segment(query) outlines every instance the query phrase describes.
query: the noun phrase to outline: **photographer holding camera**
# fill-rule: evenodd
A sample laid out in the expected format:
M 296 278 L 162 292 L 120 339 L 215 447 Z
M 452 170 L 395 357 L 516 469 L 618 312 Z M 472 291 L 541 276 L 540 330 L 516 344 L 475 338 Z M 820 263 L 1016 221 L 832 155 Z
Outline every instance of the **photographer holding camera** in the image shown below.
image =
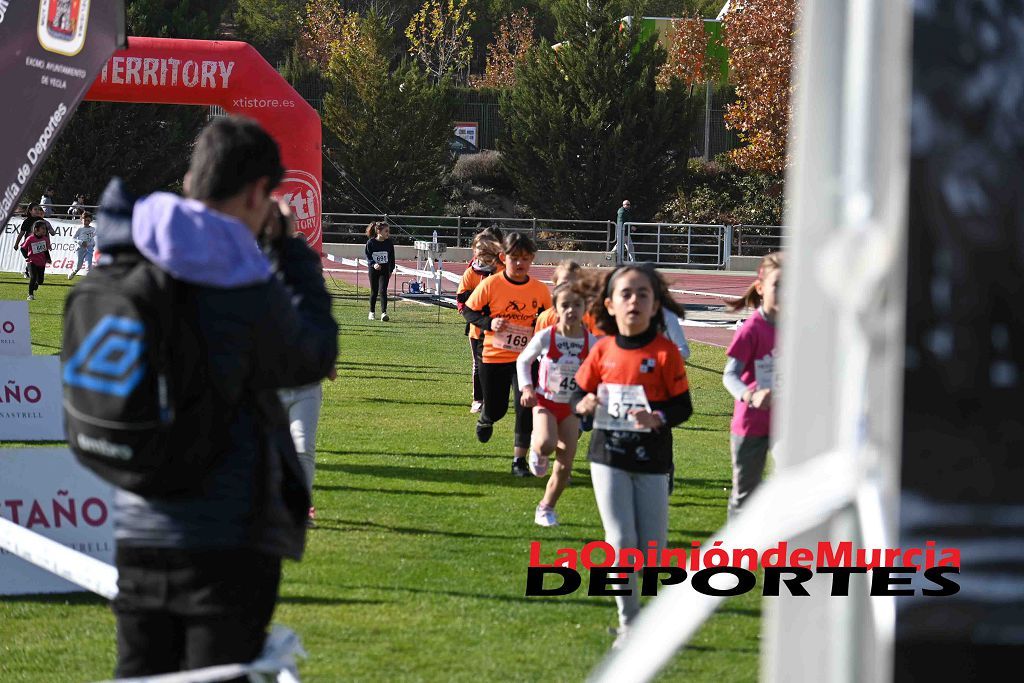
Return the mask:
M 101 200 L 98 275 L 85 280 L 133 286 L 140 268 L 149 268 L 150 281 L 169 276 L 170 287 L 146 289 L 150 301 L 138 311 L 159 311 L 160 292 L 168 292 L 162 328 L 182 331 L 148 346 L 167 346 L 168 375 L 194 394 L 174 407 L 175 423 L 161 433 L 161 466 L 177 477 L 161 477 L 138 486 L 123 484 L 138 471 L 113 471 L 122 464 L 87 451 L 99 438 L 78 439 L 76 455 L 101 462 L 98 470 L 120 485 L 115 498 L 116 560 L 120 591 L 112 606 L 117 619 L 118 677 L 139 676 L 251 661 L 260 653 L 278 595 L 282 558 L 302 558 L 310 500 L 277 390 L 316 383 L 333 369 L 337 351 L 337 327 L 322 277 L 320 258 L 295 231 L 287 207 L 269 196 L 284 175 L 277 144 L 256 122 L 233 115 L 212 121 L 198 137 L 184 185 L 187 198 L 159 192 L 134 202 L 115 179 Z M 86 351 L 81 367 L 65 365 L 65 398 L 89 397 L 74 385 L 90 369 Z M 103 291 L 74 303 L 97 318 L 79 326 L 82 331 L 102 324 Z M 90 425 L 73 423 L 72 404 L 67 421 L 84 433 Z M 144 458 L 145 448 L 123 451 Z M 195 356 L 174 348 L 194 346 Z M 114 399 L 95 404 L 106 410 Z M 125 435 L 111 432 L 107 443 Z

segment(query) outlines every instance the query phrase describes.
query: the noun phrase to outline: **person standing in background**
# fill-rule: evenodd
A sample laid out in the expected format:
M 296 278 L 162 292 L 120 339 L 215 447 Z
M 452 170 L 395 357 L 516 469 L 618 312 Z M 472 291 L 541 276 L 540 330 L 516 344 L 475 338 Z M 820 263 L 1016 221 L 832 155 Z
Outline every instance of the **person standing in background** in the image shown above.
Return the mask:
M 43 214 L 45 217 L 49 217 L 53 215 L 53 209 L 55 190 L 52 186 L 47 186 L 47 187 L 39 202 L 43 210 Z
M 73 216 L 81 215 L 85 211 L 84 207 L 85 203 L 85 194 L 80 193 L 75 196 L 75 199 L 68 210 L 68 215 Z
M 381 321 L 387 322 L 389 318 L 387 311 L 388 300 L 387 289 L 390 278 L 395 266 L 395 257 L 394 244 L 390 237 L 390 228 L 386 222 L 380 221 L 368 225 L 366 232 L 368 239 L 365 250 L 371 287 L 369 320 L 374 320 L 377 300 L 379 295 L 381 303 Z
M 632 228 L 626 225 L 632 222 L 631 202 L 627 199 L 622 201 L 622 206 L 618 209 L 616 218 L 617 232 L 622 235 L 622 256 L 624 261 L 636 262 L 635 248 L 631 236 L 631 232 Z M 616 247 L 616 253 L 619 249 Z

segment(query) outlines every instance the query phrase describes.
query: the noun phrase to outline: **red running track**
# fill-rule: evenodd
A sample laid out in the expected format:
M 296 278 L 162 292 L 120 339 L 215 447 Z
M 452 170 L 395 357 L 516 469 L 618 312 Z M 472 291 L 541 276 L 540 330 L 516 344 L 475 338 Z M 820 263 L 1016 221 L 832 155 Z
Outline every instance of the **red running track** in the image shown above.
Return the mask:
M 688 307 L 700 308 L 711 307 L 715 308 L 724 306 L 723 298 L 740 297 L 754 279 L 753 274 L 734 274 L 718 272 L 663 272 L 676 300 Z M 325 274 L 338 280 L 364 287 L 368 287 L 368 277 L 365 267 L 347 266 L 324 258 L 323 263 Z M 727 346 L 735 331 L 727 328 L 686 326 L 686 334 L 689 339 L 719 346 Z M 536 265 L 531 268 L 531 274 L 549 283 L 555 267 L 550 265 Z M 388 289 L 402 291 L 403 284 L 415 278 L 407 275 L 396 275 Z M 444 270 L 459 276 L 465 271 L 466 263 L 444 263 Z M 456 283 L 445 281 L 443 290 L 455 292 Z M 416 262 L 399 260 L 399 264 L 414 269 Z

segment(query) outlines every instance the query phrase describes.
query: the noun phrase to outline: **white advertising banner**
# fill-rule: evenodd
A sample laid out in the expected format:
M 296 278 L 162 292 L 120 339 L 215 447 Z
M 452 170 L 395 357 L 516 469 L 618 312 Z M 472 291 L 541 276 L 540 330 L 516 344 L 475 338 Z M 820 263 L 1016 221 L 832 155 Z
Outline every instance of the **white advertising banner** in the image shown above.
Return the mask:
M 28 301 L 18 301 L 2 300 L 0 304 L 0 356 L 28 356 L 32 355 L 28 307 Z
M 108 564 L 113 564 L 114 546 L 113 519 L 113 488 L 80 465 L 67 448 L 26 448 L 0 451 L 0 518 Z M 0 595 L 14 595 L 79 591 L 83 589 L 4 550 L 0 550 Z
M 72 237 L 81 225 L 81 220 L 48 219 L 47 220 L 57 233 L 50 237 L 52 262 L 46 266 L 46 276 L 55 275 L 66 276 L 74 270 L 77 258 L 78 245 Z M 0 237 L 0 272 L 23 272 L 26 264 L 24 257 L 18 248 L 21 244 L 16 244 L 23 217 L 12 217 L 6 224 Z M 79 276 L 88 270 L 84 264 Z M 92 225 L 100 229 L 94 220 Z
M 454 131 L 455 135 L 473 144 L 475 147 L 479 147 L 478 136 L 479 124 L 476 122 L 456 122 L 454 125 Z
M 0 357 L 0 441 L 60 441 L 66 438 L 63 425 L 61 367 L 59 356 Z

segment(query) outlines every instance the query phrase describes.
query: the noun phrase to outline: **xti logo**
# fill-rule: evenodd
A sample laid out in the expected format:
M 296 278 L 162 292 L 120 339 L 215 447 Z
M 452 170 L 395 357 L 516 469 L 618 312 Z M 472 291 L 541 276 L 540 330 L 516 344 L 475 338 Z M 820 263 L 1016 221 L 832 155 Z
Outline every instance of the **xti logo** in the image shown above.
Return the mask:
M 127 396 L 139 385 L 146 371 L 146 364 L 143 358 L 145 347 L 143 324 L 139 320 L 111 315 L 107 315 L 90 331 L 79 348 L 66 364 L 63 374 L 64 384 L 119 397 Z

